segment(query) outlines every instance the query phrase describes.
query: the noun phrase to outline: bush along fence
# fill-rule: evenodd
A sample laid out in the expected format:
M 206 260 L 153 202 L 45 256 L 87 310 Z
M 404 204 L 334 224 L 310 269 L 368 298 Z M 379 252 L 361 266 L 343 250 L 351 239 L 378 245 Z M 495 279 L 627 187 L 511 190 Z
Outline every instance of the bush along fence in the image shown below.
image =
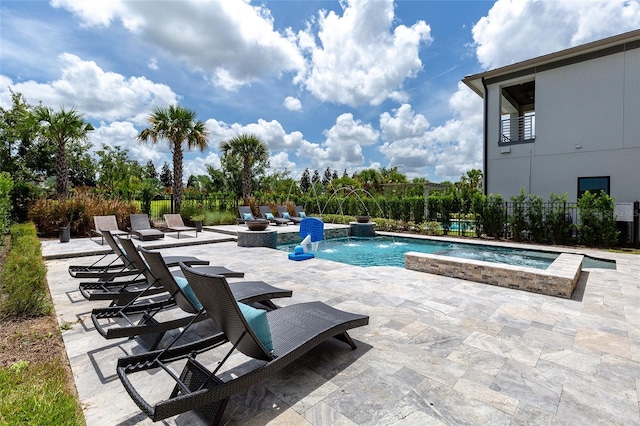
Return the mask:
M 594 247 L 608 247 L 628 244 L 627 238 L 628 232 L 621 232 L 614 216 L 614 199 L 603 192 L 599 194 L 585 193 L 577 203 L 569 203 L 567 195 L 551 194 L 547 201 L 534 194 L 525 194 L 522 190 L 520 195 L 506 200 L 500 195 L 490 194 L 486 196 L 478 192 L 464 199 L 453 193 L 435 193 L 426 198 L 418 196 L 408 197 L 375 197 L 352 194 L 346 197 L 325 196 L 293 197 L 287 201 L 304 207 L 306 214 L 341 215 L 364 215 L 407 223 L 409 229 L 418 229 L 426 234 L 486 237 L 563 245 L 581 244 Z
M 632 242 L 637 244 L 637 219 L 633 222 L 631 230 L 620 228 L 621 222 L 616 222 L 614 214 L 614 199 L 604 193 L 596 194 L 585 193 L 576 204 L 567 202 L 567 195 L 551 194 L 546 202 L 539 196 L 522 192 L 508 201 L 499 195 L 484 195 L 476 191 L 463 198 L 457 193 L 435 193 L 426 198 L 420 196 L 390 197 L 374 196 L 353 191 L 347 196 L 328 195 L 284 197 L 264 194 L 258 199 L 252 199 L 252 205 L 302 205 L 307 214 L 352 217 L 358 215 L 365 215 L 388 222 L 393 221 L 393 229 L 436 235 L 453 235 L 498 238 L 565 245 L 580 244 L 596 247 L 605 247 L 628 244 L 628 236 L 632 234 Z M 36 223 L 39 235 L 55 236 L 60 226 L 70 226 L 73 235 L 85 235 L 92 226 L 92 215 L 116 214 L 121 229 L 126 229 L 129 213 L 147 212 L 153 221 L 163 221 L 163 214 L 172 212 L 171 198 L 154 199 L 147 202 L 109 199 L 93 194 L 80 192 L 64 202 L 42 199 L 31 205 L 29 216 Z M 233 224 L 239 200 L 226 194 L 190 195 L 184 194 L 181 215 L 188 221 L 201 220 L 206 225 Z M 638 213 L 640 203 L 635 203 L 634 218 Z M 381 223 L 380 229 L 389 229 Z
M 506 201 L 499 195 L 488 195 L 476 194 L 467 202 L 459 200 L 450 194 L 437 194 L 427 197 L 427 220 L 438 224 L 445 234 L 469 235 L 471 229 L 476 236 L 480 236 L 565 245 L 581 244 L 596 247 L 608 247 L 626 244 L 627 233 L 619 232 L 614 215 L 614 200 L 603 192 L 596 194 L 585 193 L 577 203 L 567 203 L 567 195 L 552 194 L 546 202 L 536 195 L 523 193 Z

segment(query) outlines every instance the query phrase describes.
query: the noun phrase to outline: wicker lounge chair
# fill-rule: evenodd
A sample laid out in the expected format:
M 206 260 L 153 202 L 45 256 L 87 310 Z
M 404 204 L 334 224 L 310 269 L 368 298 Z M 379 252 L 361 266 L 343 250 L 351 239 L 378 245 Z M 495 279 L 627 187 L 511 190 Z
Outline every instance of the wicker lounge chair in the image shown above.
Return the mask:
M 291 215 L 288 210 L 286 206 L 277 206 L 277 210 L 280 217 L 285 219 L 289 219 L 290 223 L 299 224 L 300 220 L 297 219 L 300 219 L 296 217 Z
M 120 230 L 118 226 L 116 216 L 114 215 L 109 215 L 105 216 L 93 216 L 94 225 L 94 229 L 90 229 L 91 238 L 96 235 L 101 237 L 101 231 L 111 231 L 113 235 L 128 235 L 128 232 Z M 101 245 L 104 245 L 104 239 L 101 240 Z
M 144 275 L 147 273 L 147 268 L 139 269 L 135 265 L 122 250 L 109 231 L 103 231 L 103 236 L 115 252 L 126 262 L 122 273 L 118 273 L 105 277 L 104 275 L 93 282 L 80 282 L 79 289 L 82 295 L 88 300 L 111 300 L 111 306 L 118 306 L 125 305 L 140 296 L 139 294 L 147 289 L 149 282 L 149 277 Z M 209 261 L 190 256 L 169 256 L 164 259 L 171 268 L 182 262 L 192 265 L 208 265 Z M 147 290 L 145 294 L 161 292 L 165 290 Z
M 182 218 L 180 214 L 164 214 L 164 218 L 165 220 L 166 226 L 170 231 L 177 232 L 177 238 L 180 238 L 180 232 L 187 231 L 195 231 L 195 237 L 197 238 L 198 233 L 197 228 L 193 227 L 185 226 Z
M 112 231 L 101 231 L 102 241 L 106 241 L 111 249 L 111 254 L 115 254 L 115 259 L 105 266 L 98 266 L 96 265 L 102 258 L 88 266 L 71 265 L 68 269 L 70 275 L 75 278 L 87 278 L 96 279 L 97 281 L 93 283 L 100 282 L 104 283 L 114 281 L 119 278 L 128 277 L 135 275 L 139 275 L 139 271 L 135 267 L 127 258 L 118 244 L 115 240 Z
M 244 224 L 246 220 L 247 221 L 251 220 L 255 220 L 255 218 L 253 214 L 250 206 L 240 206 L 238 207 L 239 217 L 235 219 L 238 224 Z
M 130 303 L 122 307 L 97 308 L 92 311 L 92 320 L 98 332 L 107 339 L 137 336 L 139 340 L 146 349 L 151 350 L 155 349 L 162 339 L 166 331 L 185 326 L 191 322 L 201 307 L 192 300 L 190 290 L 184 291 L 177 282 L 176 276 L 182 277 L 182 273 L 178 274 L 169 270 L 160 253 L 141 249 L 152 278 L 149 287 L 160 286 L 168 293 L 168 297 L 162 300 L 148 303 Z M 276 288 L 261 281 L 232 282 L 231 287 L 235 298 L 240 301 L 251 303 L 258 302 L 270 308 L 277 308 L 270 299 L 282 297 L 290 297 L 293 292 Z M 215 266 L 202 266 L 195 269 L 202 273 L 220 275 L 232 278 L 243 278 L 243 273 L 231 271 L 223 267 Z M 187 316 L 175 317 L 169 320 L 157 321 L 156 315 L 163 310 L 172 308 L 177 305 Z M 145 262 L 137 251 L 132 258 L 137 258 L 133 263 Z M 198 319 L 207 319 L 202 314 Z M 127 247 L 126 243 L 122 246 Z
M 234 298 L 229 285 L 224 277 L 199 274 L 195 269 L 180 265 L 194 292 L 203 305 L 203 311 L 222 328 L 222 337 L 216 342 L 210 337 L 211 346 L 218 346 L 228 340 L 232 347 L 212 372 L 196 360 L 197 351 L 187 347 L 168 348 L 164 350 L 125 357 L 118 360 L 117 373 L 126 390 L 142 411 L 155 422 L 191 410 L 199 410 L 213 425 L 220 422 L 229 397 L 261 382 L 326 340 L 335 337 L 349 344 L 352 349 L 356 347 L 346 330 L 369 324 L 368 316 L 341 311 L 320 302 L 301 303 L 280 308 L 260 315 L 269 322 L 273 349 L 269 350 L 249 324 Z M 128 376 L 149 369 L 155 374 L 164 371 L 176 382 L 175 386 L 169 398 L 152 404 L 146 401 Z M 221 374 L 220 369 L 235 350 L 263 363 L 247 371 L 254 363 L 240 365 L 232 375 L 230 371 Z M 186 362 L 180 375 L 173 373 L 170 363 L 178 360 Z
M 142 241 L 152 240 L 162 238 L 164 238 L 164 233 L 158 229 L 153 228 L 150 222 L 148 214 L 130 214 L 131 228 L 131 234 L 136 236 Z
M 295 214 L 296 215 L 292 216 L 292 220 L 297 223 L 300 223 L 303 219 L 307 217 L 307 216 L 304 210 L 304 207 L 296 205 L 294 208 Z
M 283 218 L 277 217 L 274 215 L 270 206 L 259 206 L 259 208 L 262 218 L 267 220 L 271 223 L 278 225 L 287 225 L 290 221 L 289 219 L 285 219 Z

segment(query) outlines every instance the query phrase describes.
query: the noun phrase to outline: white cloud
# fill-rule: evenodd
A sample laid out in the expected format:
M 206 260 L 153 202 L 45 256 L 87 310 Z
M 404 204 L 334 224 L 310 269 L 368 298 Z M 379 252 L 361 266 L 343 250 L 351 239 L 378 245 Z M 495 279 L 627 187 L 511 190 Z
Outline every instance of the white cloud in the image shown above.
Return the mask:
M 119 15 L 123 23 L 129 23 L 129 28 L 135 28 L 133 16 L 127 14 L 126 2 L 119 0 L 95 0 L 91 1 L 75 0 L 51 0 L 50 5 L 55 8 L 62 7 L 72 12 L 82 21 L 84 26 L 89 27 L 108 27 Z
M 284 150 L 292 150 L 297 148 L 303 140 L 302 133 L 298 132 L 287 134 L 281 124 L 276 120 L 267 121 L 263 119 L 259 119 L 256 123 L 251 123 L 244 125 L 237 123 L 229 124 L 214 119 L 210 119 L 205 122 L 210 133 L 209 137 L 210 147 L 218 149 L 221 142 L 231 139 L 241 134 L 252 134 L 256 136 L 266 144 L 270 151 Z
M 154 70 L 154 71 L 159 69 L 158 61 L 157 58 L 154 57 L 149 60 L 147 65 L 149 69 Z
M 269 157 L 270 168 L 275 170 L 278 169 L 286 169 L 293 172 L 296 168 L 296 163 L 290 161 L 288 154 L 285 152 L 280 152 Z
M 336 122 L 331 128 L 323 132 L 326 138 L 322 144 L 306 141 L 300 137 L 297 141 L 299 145 L 296 154 L 299 159 L 308 159 L 310 168 L 314 169 L 323 170 L 328 167 L 332 170 L 342 170 L 346 168 L 351 171 L 363 167 L 365 159 L 361 147 L 374 145 L 378 140 L 380 134 L 369 124 L 363 124 L 358 120 L 354 120 L 353 115 L 349 113 L 345 113 L 336 118 Z
M 12 90 L 23 94 L 29 103 L 36 104 L 40 101 L 54 109 L 63 105 L 68 108 L 75 108 L 85 114 L 85 118 L 109 121 L 128 120 L 141 125 L 146 124 L 148 115 L 153 108 L 177 102 L 178 96 L 166 85 L 154 83 L 144 77 L 126 77 L 117 73 L 105 72 L 94 61 L 84 61 L 75 55 L 64 53 L 59 56 L 62 67 L 60 78 L 49 83 L 39 83 L 31 80 L 12 84 Z M 8 96 L 8 86 L 1 86 L 0 91 L 2 98 Z
M 369 124 L 363 124 L 358 120 L 354 120 L 353 115 L 349 113 L 343 113 L 336 120 L 336 124 L 324 133 L 327 139 L 324 144 L 327 154 L 327 160 L 331 162 L 347 163 L 353 165 L 361 165 L 364 161 L 364 157 L 362 153 L 362 146 L 374 145 L 378 140 L 378 132 Z
M 429 127 L 429 123 L 423 115 L 419 114 L 414 114 L 410 104 L 404 104 L 394 112 L 397 112 L 393 118 L 387 111 L 380 115 L 380 125 L 382 132 L 382 137 L 384 141 L 393 141 L 397 139 L 403 139 L 413 137 L 417 137 L 423 134 Z
M 380 122 L 384 143 L 379 149 L 389 160 L 389 167 L 402 166 L 401 171 L 410 177 L 431 176 L 431 180 L 442 181 L 446 180 L 457 181 L 461 175 L 472 168 L 482 168 L 482 99 L 460 82 L 457 91 L 450 99 L 449 105 L 453 118 L 440 126 L 430 127 L 425 117 L 414 112 L 409 104 L 405 104 L 396 110 L 394 116 L 386 112 L 380 115 Z
M 213 152 L 209 152 L 205 157 L 203 153 L 197 152 L 196 157 L 192 159 L 185 159 L 184 164 L 184 170 L 185 182 L 190 175 L 198 176 L 199 175 L 208 175 L 207 166 L 211 166 L 219 170 L 221 169 L 221 164 L 220 157 L 217 153 Z
M 299 99 L 289 96 L 284 99 L 283 105 L 289 110 L 292 111 L 301 111 L 302 109 L 302 105 Z
M 130 1 L 106 0 L 89 2 L 81 0 L 53 0 L 52 5 L 66 8 L 80 18 L 85 25 L 106 27 L 118 21 L 140 38 L 166 52 L 168 58 L 184 60 L 193 71 L 200 71 L 210 76 L 212 83 L 228 90 L 234 90 L 240 86 L 270 76 L 280 77 L 283 72 L 301 73 L 304 69 L 304 60 L 290 34 L 281 34 L 273 28 L 273 17 L 265 6 L 254 6 L 243 0 L 208 1 L 188 0 L 162 2 L 160 6 L 153 1 Z
M 480 19 L 472 29 L 478 61 L 486 69 L 495 68 L 557 51 L 635 29 L 640 28 L 640 0 L 577 1 L 567 0 L 546 1 L 532 0 L 497 0 L 486 17 Z
M 170 152 L 167 144 L 160 142 L 156 145 L 148 144 L 139 144 L 136 138 L 138 131 L 131 122 L 124 122 L 116 121 L 108 124 L 102 123 L 89 135 L 93 146 L 90 152 L 95 152 L 102 149 L 104 144 L 112 148 L 117 147 L 127 150 L 130 158 L 137 161 L 141 164 L 145 164 L 148 160 L 152 160 L 157 168 L 170 157 Z
M 341 103 L 353 106 L 365 104 L 378 105 L 387 99 L 402 101 L 407 100 L 407 95 L 400 90 L 405 79 L 415 76 L 422 66 L 419 56 L 420 47 L 431 42 L 430 27 L 423 21 L 419 21 L 410 27 L 399 25 L 394 28 L 394 6 L 392 0 L 351 1 L 347 0 L 341 2 L 344 12 L 340 17 L 333 12 L 320 11 L 318 18 L 318 36 L 320 47 L 316 44 L 311 25 L 299 34 L 300 47 L 311 54 L 310 71 L 304 83 L 307 89 L 320 100 Z

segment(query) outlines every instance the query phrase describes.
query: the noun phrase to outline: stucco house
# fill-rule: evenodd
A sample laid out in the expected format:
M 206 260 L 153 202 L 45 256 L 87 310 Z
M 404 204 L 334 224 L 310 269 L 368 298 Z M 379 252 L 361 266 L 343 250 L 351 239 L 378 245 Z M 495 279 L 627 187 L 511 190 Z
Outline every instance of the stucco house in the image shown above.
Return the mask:
M 608 38 L 466 77 L 462 81 L 484 99 L 484 186 L 486 193 L 500 194 L 507 200 L 521 191 L 542 196 L 546 201 L 550 193 L 562 194 L 567 193 L 570 201 L 576 201 L 584 190 L 598 191 L 602 189 L 622 203 L 631 203 L 640 199 L 640 29 Z

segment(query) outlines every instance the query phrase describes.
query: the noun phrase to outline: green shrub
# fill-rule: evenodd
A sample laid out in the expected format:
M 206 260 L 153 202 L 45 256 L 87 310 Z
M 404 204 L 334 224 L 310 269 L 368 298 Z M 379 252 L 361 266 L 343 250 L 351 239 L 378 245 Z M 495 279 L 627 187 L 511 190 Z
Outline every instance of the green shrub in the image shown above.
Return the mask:
M 614 216 L 614 199 L 610 197 L 603 191 L 598 194 L 592 194 L 587 190 L 578 201 L 578 205 L 580 220 L 578 227 L 579 238 L 582 243 L 588 246 L 599 246 L 608 247 L 616 245 L 619 231 L 617 229 Z
M 485 199 L 485 201 L 481 217 L 481 226 L 484 233 L 490 237 L 499 238 L 503 235 L 505 215 L 505 204 L 501 195 L 489 194 Z
M 37 233 L 35 225 L 31 222 L 27 222 L 29 223 L 16 224 L 11 227 L 11 237 L 12 241 L 15 241 L 21 237 L 28 236 L 36 237 Z
M 567 202 L 568 196 L 567 194 L 559 195 L 551 192 L 549 199 L 549 201 L 545 210 L 545 221 L 547 238 L 554 244 L 566 244 L 572 239 L 573 224 L 567 210 Z
M 11 176 L 8 172 L 0 172 L 0 236 L 5 235 L 9 230 L 11 223 L 12 207 L 11 194 L 13 187 L 13 180 Z
M 0 424 L 15 425 L 84 425 L 83 415 L 73 393 L 67 389 L 65 378 L 65 371 L 61 365 L 53 363 L 31 365 L 25 361 L 21 361 L 6 369 L 0 367 Z
M 426 227 L 427 234 L 432 235 L 441 235 L 442 233 L 441 227 L 439 222 L 435 221 L 429 221 L 431 222 L 427 222 Z
M 530 233 L 530 238 L 535 242 L 539 243 L 544 241 L 543 205 L 542 197 L 533 194 L 529 194 L 528 199 L 527 220 Z
M 19 226 L 11 227 L 16 229 L 16 233 L 23 233 L 24 235 L 12 239 L 2 276 L 3 290 L 6 296 L 0 306 L 0 316 L 13 316 L 17 315 L 30 316 L 39 316 L 46 315 L 52 312 L 52 307 L 48 297 L 46 278 L 46 270 L 42 258 L 40 242 L 33 234 L 35 230 L 33 224 L 27 224 L 33 229 L 29 231 Z
M 204 216 L 203 224 L 208 226 L 215 225 L 219 225 L 234 224 L 235 222 L 236 215 L 231 212 L 227 211 L 206 211 Z
M 511 213 L 509 217 L 509 221 L 512 233 L 513 239 L 517 241 L 522 240 L 524 232 L 528 230 L 528 225 L 525 213 L 527 196 L 525 195 L 524 188 L 521 188 L 520 195 L 511 197 L 512 207 Z

